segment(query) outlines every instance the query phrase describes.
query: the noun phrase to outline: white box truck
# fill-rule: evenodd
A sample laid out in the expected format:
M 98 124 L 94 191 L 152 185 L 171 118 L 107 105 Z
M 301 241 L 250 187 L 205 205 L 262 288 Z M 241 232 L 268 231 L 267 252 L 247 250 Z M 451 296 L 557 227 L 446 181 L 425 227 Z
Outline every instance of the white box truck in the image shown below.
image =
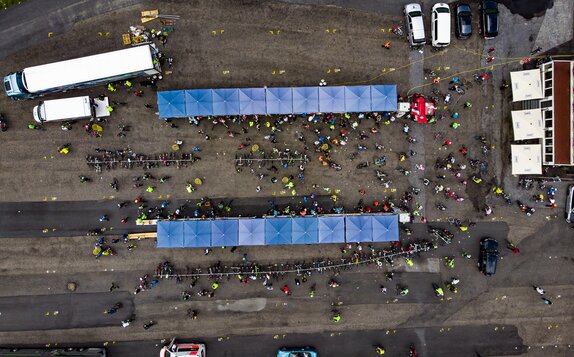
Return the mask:
M 33 114 L 35 121 L 41 124 L 54 121 L 61 121 L 91 118 L 109 116 L 110 114 L 107 109 L 108 103 L 108 99 L 106 96 L 103 100 L 97 99 L 93 100 L 88 96 L 84 96 L 80 97 L 76 97 L 53 100 L 47 100 L 39 103 L 33 110 Z

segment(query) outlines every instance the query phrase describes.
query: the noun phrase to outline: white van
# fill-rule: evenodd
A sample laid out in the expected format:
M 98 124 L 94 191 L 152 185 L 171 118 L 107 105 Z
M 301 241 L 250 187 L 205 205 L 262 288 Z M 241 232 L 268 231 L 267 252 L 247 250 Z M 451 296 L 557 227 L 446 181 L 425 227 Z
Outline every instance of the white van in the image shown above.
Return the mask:
M 418 47 L 424 45 L 426 41 L 424 30 L 423 16 L 422 11 L 420 4 L 413 3 L 405 5 L 404 9 L 404 13 L 406 17 L 408 35 L 410 44 L 413 47 Z
M 451 21 L 450 10 L 449 6 L 445 3 L 437 3 L 432 7 L 431 18 L 431 27 L 432 47 L 446 47 L 450 44 L 451 26 Z
M 88 96 L 84 96 L 80 97 L 77 97 L 53 100 L 47 100 L 34 107 L 33 114 L 35 121 L 41 124 L 54 121 L 61 121 L 109 116 L 110 114 L 107 109 L 108 103 L 108 99 L 106 96 L 103 101 L 98 99 L 93 100 Z

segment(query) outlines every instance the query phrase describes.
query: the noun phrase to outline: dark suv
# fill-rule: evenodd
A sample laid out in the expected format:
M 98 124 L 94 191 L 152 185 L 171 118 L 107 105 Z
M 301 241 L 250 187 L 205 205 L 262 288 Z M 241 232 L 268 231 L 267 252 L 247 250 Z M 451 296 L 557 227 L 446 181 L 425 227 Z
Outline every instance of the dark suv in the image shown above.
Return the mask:
M 498 250 L 498 243 L 495 239 L 487 237 L 481 240 L 480 245 L 480 255 L 478 264 L 479 270 L 487 276 L 494 275 L 496 271 L 497 261 L 499 253 Z
M 498 35 L 499 27 L 499 17 L 498 4 L 493 1 L 483 1 L 480 7 L 481 11 L 481 30 L 482 34 L 485 39 L 490 39 L 494 38 Z

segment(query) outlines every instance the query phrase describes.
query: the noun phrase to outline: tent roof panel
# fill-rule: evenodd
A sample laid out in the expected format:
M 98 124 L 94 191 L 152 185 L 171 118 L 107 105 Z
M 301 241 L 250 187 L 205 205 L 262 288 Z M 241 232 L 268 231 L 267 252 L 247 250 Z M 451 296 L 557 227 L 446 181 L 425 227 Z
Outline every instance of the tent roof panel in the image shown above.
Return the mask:
M 262 115 L 267 113 L 266 110 L 266 93 L 265 88 L 240 88 L 239 91 L 240 113 L 246 115 L 258 114 Z
M 196 89 L 192 90 L 185 90 L 185 96 L 186 116 L 208 116 L 213 115 L 213 102 L 212 91 L 209 89 Z
M 180 248 L 184 247 L 183 226 L 180 222 L 170 221 L 159 221 L 157 225 L 157 248 Z
M 275 87 L 277 88 L 266 88 L 266 114 L 289 114 L 293 112 L 293 101 L 292 88 Z
M 213 107 L 214 115 L 236 115 L 240 114 L 239 89 L 233 88 L 229 89 L 212 89 L 213 103 Z
M 397 96 L 396 85 L 371 85 L 371 111 L 377 112 L 378 111 L 397 111 L 398 106 L 397 101 Z
M 533 145 L 511 145 L 512 171 L 512 175 L 525 175 L 542 174 L 542 145 L 538 144 Z
M 345 216 L 345 222 L 346 242 L 373 242 L 372 220 L 372 216 L 359 215 L 357 216 Z
M 329 113 L 340 113 L 345 112 L 345 91 L 343 86 L 324 86 L 322 87 L 318 87 L 319 95 L 319 111 Z
M 292 87 L 293 105 L 293 113 L 314 113 L 319 111 L 319 92 L 318 87 Z
M 343 216 L 325 216 L 318 218 L 319 242 L 322 243 L 338 243 L 345 242 L 345 221 Z
M 516 71 L 510 73 L 513 98 L 513 101 L 522 101 L 526 100 L 539 99 L 543 98 L 543 94 L 541 80 L 541 74 L 540 69 L 531 69 L 533 70 Z
M 158 109 L 160 118 L 170 118 L 185 117 L 186 115 L 185 98 L 184 91 L 177 90 L 175 91 L 168 91 L 158 92 Z
M 238 244 L 238 219 L 223 219 L 221 220 L 214 220 L 210 222 L 212 223 L 211 240 L 212 246 L 233 246 Z
M 372 215 L 373 242 L 394 241 L 399 241 L 398 220 L 398 215 Z
M 371 86 L 345 86 L 345 112 L 367 112 L 371 111 Z
M 269 218 L 265 220 L 265 244 L 271 245 L 280 244 L 292 244 L 292 218 Z
M 262 219 L 238 219 L 238 245 L 265 245 L 265 221 Z
M 538 107 L 537 109 L 514 111 L 511 112 L 514 132 L 514 140 L 524 140 L 542 138 L 544 137 L 544 126 L 541 111 Z
M 187 220 L 183 222 L 183 243 L 184 247 L 194 247 L 192 248 L 201 247 L 211 247 L 211 222 L 202 220 Z

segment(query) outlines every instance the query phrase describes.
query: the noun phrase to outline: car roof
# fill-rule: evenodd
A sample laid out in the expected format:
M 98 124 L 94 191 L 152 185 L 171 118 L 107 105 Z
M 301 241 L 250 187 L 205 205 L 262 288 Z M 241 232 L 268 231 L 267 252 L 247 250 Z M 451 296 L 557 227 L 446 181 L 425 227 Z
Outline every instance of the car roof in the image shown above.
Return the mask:
M 205 350 L 205 345 L 203 344 L 191 343 L 179 343 L 181 344 L 176 344 L 176 351 L 170 351 L 171 355 L 172 356 L 177 357 L 196 356 L 200 356 L 200 353 Z M 189 349 L 192 349 L 197 351 L 189 351 Z
M 493 1 L 487 0 L 488 1 L 483 1 L 483 7 L 486 8 L 497 8 L 498 6 L 498 4 L 497 3 Z
M 498 248 L 498 241 L 492 238 L 488 237 L 487 237 L 482 240 L 483 245 L 487 250 L 491 249 L 494 250 Z
M 437 4 L 433 5 L 432 10 L 434 10 L 440 8 L 445 8 L 449 9 L 450 12 L 450 6 L 449 8 L 448 4 L 444 3 L 435 3 Z
M 467 11 L 471 12 L 471 9 L 469 5 L 467 4 L 462 4 L 462 3 L 457 5 L 457 11 L 460 12 Z
M 408 13 L 412 11 L 422 11 L 420 4 L 416 3 L 413 3 L 405 5 L 405 11 Z

